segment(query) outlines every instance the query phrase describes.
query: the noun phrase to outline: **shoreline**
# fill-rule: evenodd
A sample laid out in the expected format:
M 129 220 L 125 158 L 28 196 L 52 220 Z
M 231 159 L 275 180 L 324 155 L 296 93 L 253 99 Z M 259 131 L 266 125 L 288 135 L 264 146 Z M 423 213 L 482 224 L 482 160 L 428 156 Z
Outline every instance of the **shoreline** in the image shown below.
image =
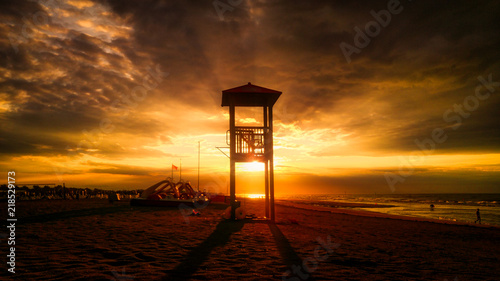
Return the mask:
M 373 211 L 368 211 L 360 209 L 352 209 L 355 208 L 377 208 L 390 207 L 393 205 L 364 203 L 357 203 L 295 199 L 276 199 L 274 204 L 283 206 L 306 210 L 367 217 L 392 219 L 399 220 L 425 222 L 438 223 L 450 225 L 461 225 L 475 227 L 500 229 L 500 225 L 488 224 L 478 224 L 467 222 L 414 216 L 396 215 Z M 21 220 L 26 217 L 30 217 L 30 221 L 37 216 L 49 214 L 55 211 L 62 212 L 75 209 L 82 210 L 95 208 L 101 205 L 107 205 L 107 207 L 129 205 L 130 199 L 122 199 L 117 201 L 113 204 L 108 204 L 108 199 L 90 198 L 91 199 L 69 200 L 58 199 L 56 200 L 47 200 L 43 199 L 35 200 L 22 200 L 17 202 L 19 211 L 16 216 Z M 261 198 L 236 198 L 243 202 L 247 200 L 264 200 Z M 22 207 L 32 204 L 38 205 L 36 211 L 30 208 L 26 209 Z M 2 215 L 6 213 L 6 208 L 1 204 L 0 211 Z M 72 206 L 68 206 L 65 202 L 73 202 Z
M 390 214 L 353 208 L 377 208 L 392 207 L 393 205 L 384 204 L 358 203 L 327 201 L 296 199 L 276 199 L 275 204 L 299 209 L 348 215 L 390 219 L 411 221 L 428 222 L 452 225 L 462 225 L 474 227 L 500 229 L 500 225 L 488 224 L 478 224 L 467 222 L 442 219 L 436 219 L 424 217 L 399 215 Z M 73 200 L 56 199 L 52 200 L 41 199 L 35 200 L 21 200 L 17 202 L 19 211 L 16 216 L 21 219 L 25 217 L 30 217 L 38 215 L 43 215 L 56 211 L 63 212 L 67 210 L 74 210 L 75 208 L 81 210 L 95 208 L 103 204 L 108 206 L 129 205 L 130 199 L 122 199 L 117 201 L 113 204 L 108 204 L 108 199 L 92 198 L 87 199 Z M 24 210 L 23 206 L 34 204 L 38 205 L 36 212 L 30 208 Z M 236 199 L 243 202 L 247 200 L 264 200 L 261 198 L 246 198 L 242 197 Z M 2 216 L 7 212 L 2 203 L 0 210 Z M 70 207 L 65 202 L 73 202 Z
M 447 220 L 413 216 L 396 215 L 372 211 L 368 211 L 356 209 L 356 210 L 349 208 L 361 208 L 365 207 L 368 208 L 386 207 L 390 205 L 381 205 L 358 203 L 350 203 L 330 201 L 324 202 L 326 201 L 302 200 L 298 199 L 292 200 L 287 199 L 285 200 L 276 200 L 275 204 L 290 207 L 301 209 L 349 215 L 358 216 L 382 218 L 399 220 L 412 221 L 436 223 L 451 225 L 461 225 L 475 227 L 500 229 L 500 225 L 486 224 L 477 224 L 460 221 Z M 330 205 L 330 207 L 318 206 L 316 205 Z

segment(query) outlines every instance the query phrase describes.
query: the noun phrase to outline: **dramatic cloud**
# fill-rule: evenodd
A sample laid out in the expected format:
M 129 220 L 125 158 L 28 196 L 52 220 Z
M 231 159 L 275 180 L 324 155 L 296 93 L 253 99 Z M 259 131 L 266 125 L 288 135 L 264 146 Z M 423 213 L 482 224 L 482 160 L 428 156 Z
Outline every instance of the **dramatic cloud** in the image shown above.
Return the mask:
M 417 171 L 400 184 L 405 192 L 454 191 L 439 187 L 461 182 L 484 184 L 489 187 L 480 191 L 499 191 L 500 119 L 500 39 L 498 35 L 500 4 L 494 1 L 285 1 L 155 1 L 83 1 L 41 0 L 37 1 L 3 1 L 0 6 L 0 160 L 2 170 L 18 170 L 33 180 L 65 181 L 75 183 L 98 185 L 135 187 L 149 177 L 169 176 L 171 163 L 182 158 L 187 177 L 197 162 L 197 145 L 201 140 L 204 172 L 226 173 L 228 159 L 214 147 L 225 146 L 225 132 L 228 126 L 227 109 L 220 107 L 221 91 L 250 82 L 284 92 L 275 107 L 276 169 L 283 178 L 278 188 L 283 193 L 292 181 L 318 186 L 313 191 L 294 188 L 294 192 L 342 192 L 350 187 L 359 192 L 390 192 L 384 174 L 399 174 L 406 161 Z M 239 121 L 248 124 L 260 118 L 260 112 L 250 112 Z M 455 191 L 474 192 L 462 183 Z M 101 180 L 95 176 L 103 173 L 113 180 Z M 423 155 L 416 162 L 408 157 L 417 153 Z M 217 180 L 220 191 L 225 191 L 225 186 Z M 473 166 L 494 168 L 472 170 Z

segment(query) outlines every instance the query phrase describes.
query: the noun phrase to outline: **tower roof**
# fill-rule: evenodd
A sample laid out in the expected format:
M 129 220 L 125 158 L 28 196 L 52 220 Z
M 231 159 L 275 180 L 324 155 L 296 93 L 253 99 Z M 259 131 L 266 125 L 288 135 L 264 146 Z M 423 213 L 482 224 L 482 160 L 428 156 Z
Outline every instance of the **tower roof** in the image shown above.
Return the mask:
M 229 89 L 222 91 L 222 106 L 229 106 L 232 102 L 236 106 L 268 106 L 272 107 L 280 96 L 282 92 L 254 85 L 249 82 L 248 84 L 241 86 Z

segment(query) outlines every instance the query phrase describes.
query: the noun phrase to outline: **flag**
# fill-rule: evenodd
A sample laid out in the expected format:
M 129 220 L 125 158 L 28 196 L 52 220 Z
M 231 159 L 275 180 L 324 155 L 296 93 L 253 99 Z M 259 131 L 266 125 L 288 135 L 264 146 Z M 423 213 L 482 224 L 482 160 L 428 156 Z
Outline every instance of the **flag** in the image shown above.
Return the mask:
M 178 170 L 178 167 L 172 164 L 172 169 Z

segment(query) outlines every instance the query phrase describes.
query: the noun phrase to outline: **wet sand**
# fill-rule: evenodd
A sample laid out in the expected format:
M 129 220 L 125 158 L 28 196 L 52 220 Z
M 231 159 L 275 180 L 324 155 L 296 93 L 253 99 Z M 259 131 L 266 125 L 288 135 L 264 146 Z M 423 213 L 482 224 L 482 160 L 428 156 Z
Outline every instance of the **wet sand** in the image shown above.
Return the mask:
M 201 211 L 201 216 L 186 216 L 178 209 L 139 207 L 131 207 L 124 201 L 111 205 L 105 200 L 18 201 L 16 208 L 18 220 L 16 227 L 16 274 L 9 274 L 4 266 L 0 276 L 19 280 L 324 280 L 499 280 L 498 273 L 500 266 L 500 229 L 496 228 L 389 217 L 381 214 L 373 215 L 340 208 L 327 208 L 287 201 L 276 203 L 277 224 L 271 224 L 261 220 L 251 220 L 228 222 L 220 218 L 226 206 L 210 205 Z M 247 199 L 243 203 L 250 213 L 263 216 L 263 199 Z M 2 248 L 7 249 L 6 229 L 3 225 L 1 240 Z M 2 204 L 2 215 L 6 213 Z

